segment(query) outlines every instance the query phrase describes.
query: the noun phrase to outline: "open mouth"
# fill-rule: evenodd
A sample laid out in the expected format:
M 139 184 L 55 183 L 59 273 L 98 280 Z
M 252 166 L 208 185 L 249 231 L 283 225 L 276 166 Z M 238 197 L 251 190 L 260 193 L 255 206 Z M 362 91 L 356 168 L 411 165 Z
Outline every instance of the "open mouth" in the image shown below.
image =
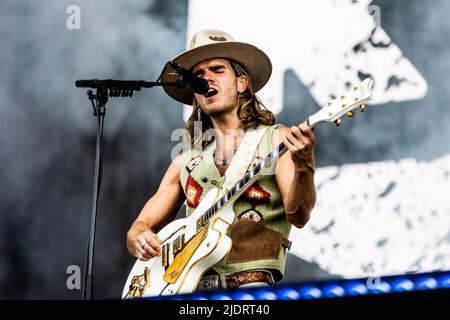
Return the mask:
M 213 88 L 209 88 L 208 92 L 204 95 L 208 98 L 209 98 L 217 94 L 218 92 L 217 90 Z

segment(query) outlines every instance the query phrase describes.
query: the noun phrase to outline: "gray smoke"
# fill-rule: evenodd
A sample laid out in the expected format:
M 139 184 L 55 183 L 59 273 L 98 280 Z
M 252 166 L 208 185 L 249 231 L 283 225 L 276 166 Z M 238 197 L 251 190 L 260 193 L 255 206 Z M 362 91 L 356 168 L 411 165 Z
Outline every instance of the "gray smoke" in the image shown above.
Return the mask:
M 184 1 L 77 1 L 81 11 L 81 30 L 66 29 L 67 8 L 73 1 L 48 1 L 30 2 L 9 0 L 0 3 L 0 43 L 2 55 L 2 66 L 0 70 L 0 125 L 1 201 L 0 298 L 80 298 L 80 290 L 69 291 L 66 287 L 66 267 L 72 265 L 83 266 L 90 211 L 96 124 L 85 89 L 74 88 L 75 79 L 107 78 L 155 81 L 165 62 L 183 50 L 185 45 L 186 5 Z M 110 99 L 105 120 L 104 171 L 97 229 L 95 270 L 96 274 L 96 297 L 118 297 L 133 260 L 125 251 L 125 233 L 145 201 L 155 189 L 170 160 L 170 151 L 173 145 L 170 139 L 171 130 L 183 126 L 181 106 L 167 97 L 159 87 L 135 93 L 133 99 Z

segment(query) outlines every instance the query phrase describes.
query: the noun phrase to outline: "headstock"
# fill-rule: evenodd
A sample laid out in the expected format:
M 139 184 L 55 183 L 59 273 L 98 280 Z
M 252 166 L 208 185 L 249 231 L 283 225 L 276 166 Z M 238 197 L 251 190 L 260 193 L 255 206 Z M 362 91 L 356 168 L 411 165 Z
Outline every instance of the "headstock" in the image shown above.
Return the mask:
M 371 90 L 373 86 L 373 81 L 369 78 L 367 78 L 358 85 L 354 86 L 346 95 L 343 95 L 329 102 L 317 112 L 308 118 L 308 125 L 313 126 L 321 122 L 333 122 L 339 126 L 341 122 L 340 117 L 345 114 L 350 117 L 354 116 L 353 110 L 358 107 L 359 107 L 362 113 L 365 109 L 365 104 L 372 99 L 372 94 Z

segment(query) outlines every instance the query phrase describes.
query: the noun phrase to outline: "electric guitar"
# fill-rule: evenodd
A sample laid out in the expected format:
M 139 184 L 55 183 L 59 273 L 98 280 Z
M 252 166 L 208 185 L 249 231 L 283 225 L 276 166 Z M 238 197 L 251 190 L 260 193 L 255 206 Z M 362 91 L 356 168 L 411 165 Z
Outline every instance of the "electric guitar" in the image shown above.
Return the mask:
M 233 204 L 239 197 L 260 175 L 267 168 L 288 150 L 282 142 L 269 155 L 250 170 L 227 193 L 215 187 L 207 193 L 189 218 L 174 220 L 156 234 L 161 240 L 161 255 L 146 261 L 137 260 L 134 265 L 126 281 L 122 295 L 123 299 L 175 294 L 190 293 L 195 290 L 203 274 L 211 267 L 221 260 L 231 248 L 232 241 L 227 235 L 227 231 L 234 220 Z M 339 125 L 343 115 L 354 116 L 353 110 L 358 107 L 364 112 L 365 105 L 371 98 L 372 80 L 368 78 L 350 90 L 345 96 L 341 96 L 329 102 L 317 112 L 306 119 L 304 123 L 311 127 L 323 122 L 333 122 Z

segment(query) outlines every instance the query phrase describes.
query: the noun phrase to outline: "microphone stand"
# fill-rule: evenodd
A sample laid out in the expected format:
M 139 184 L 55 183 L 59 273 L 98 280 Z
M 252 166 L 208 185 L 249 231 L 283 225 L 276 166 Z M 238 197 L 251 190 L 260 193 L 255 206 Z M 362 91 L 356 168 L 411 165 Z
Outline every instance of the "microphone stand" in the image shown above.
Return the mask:
M 175 82 L 163 82 L 129 81 L 113 80 L 110 79 L 106 80 L 77 80 L 74 84 L 78 87 L 86 87 L 96 89 L 95 95 L 91 90 L 86 91 L 94 111 L 93 115 L 97 118 L 98 126 L 97 130 L 94 173 L 92 202 L 89 233 L 87 244 L 87 250 L 85 263 L 84 278 L 82 297 L 83 300 L 93 300 L 93 291 L 94 279 L 93 268 L 94 248 L 96 224 L 98 201 L 100 192 L 102 171 L 102 149 L 104 120 L 106 112 L 106 105 L 108 97 L 132 97 L 134 91 L 138 91 L 142 88 L 150 88 L 156 86 L 175 86 L 179 88 L 185 87 L 186 83 L 180 79 Z

